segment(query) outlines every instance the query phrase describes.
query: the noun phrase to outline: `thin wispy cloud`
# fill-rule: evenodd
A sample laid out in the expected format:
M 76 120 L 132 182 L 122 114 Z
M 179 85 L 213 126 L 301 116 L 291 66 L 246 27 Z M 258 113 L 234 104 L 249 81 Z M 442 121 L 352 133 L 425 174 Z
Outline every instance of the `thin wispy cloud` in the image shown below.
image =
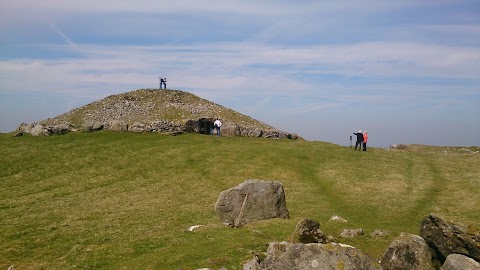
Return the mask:
M 471 0 L 451 1 L 344 1 L 340 2 L 312 1 L 295 2 L 287 1 L 196 1 L 192 0 L 170 1 L 63 1 L 53 0 L 38 2 L 22 0 L 6 0 L 0 3 L 0 45 L 5 53 L 0 57 L 0 95 L 9 96 L 37 93 L 46 96 L 65 97 L 62 103 L 74 107 L 109 95 L 136 89 L 158 87 L 158 76 L 167 77 L 171 88 L 186 90 L 218 103 L 234 108 L 268 123 L 284 123 L 276 119 L 280 114 L 284 118 L 317 119 L 330 122 L 326 115 L 345 125 L 351 125 L 349 118 L 368 114 L 370 126 L 380 127 L 384 119 L 416 115 L 414 121 L 429 121 L 432 111 L 443 116 L 454 110 L 458 119 L 480 112 L 475 106 L 479 102 L 480 69 L 479 20 Z M 465 126 L 465 130 L 480 137 L 480 130 Z M 309 132 L 308 138 L 315 138 L 314 130 L 301 128 Z M 44 112 L 52 116 L 64 111 Z M 335 126 L 338 131 L 346 129 L 342 126 Z M 473 136 L 463 139 L 472 141 Z

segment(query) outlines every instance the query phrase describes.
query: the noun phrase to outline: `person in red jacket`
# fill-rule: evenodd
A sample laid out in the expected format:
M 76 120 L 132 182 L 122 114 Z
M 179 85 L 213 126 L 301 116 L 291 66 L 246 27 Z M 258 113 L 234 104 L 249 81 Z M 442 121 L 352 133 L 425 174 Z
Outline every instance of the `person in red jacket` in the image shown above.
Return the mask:
M 365 133 L 363 135 L 363 151 L 367 151 L 367 145 L 368 137 L 368 133 L 366 130 Z

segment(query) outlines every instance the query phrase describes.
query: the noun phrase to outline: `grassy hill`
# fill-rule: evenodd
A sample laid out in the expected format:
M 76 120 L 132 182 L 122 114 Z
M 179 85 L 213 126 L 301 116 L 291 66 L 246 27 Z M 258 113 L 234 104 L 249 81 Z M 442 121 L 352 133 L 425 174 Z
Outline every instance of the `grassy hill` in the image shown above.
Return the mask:
M 401 232 L 418 233 L 422 218 L 432 212 L 457 221 L 480 226 L 480 155 L 477 148 L 411 146 L 406 150 L 390 150 L 370 148 L 368 152 L 355 152 L 351 149 L 327 143 L 298 140 L 272 140 L 260 138 L 233 137 L 229 138 L 192 134 L 173 137 L 152 133 L 118 133 L 105 131 L 96 133 L 72 133 L 62 136 L 40 137 L 24 136 L 13 139 L 12 134 L 0 134 L 0 269 L 7 269 L 11 264 L 17 269 L 178 269 L 218 268 L 240 269 L 243 262 L 251 258 L 250 252 L 264 252 L 268 242 L 288 240 L 299 220 L 309 218 L 319 221 L 325 233 L 336 237 L 341 242 L 355 246 L 377 258 L 381 257 L 389 244 Z M 251 178 L 280 181 L 284 186 L 291 220 L 275 219 L 257 222 L 235 229 L 223 226 L 213 210 L 220 192 Z M 351 240 L 338 238 L 343 228 L 364 228 L 366 236 Z M 391 234 L 382 238 L 370 237 L 369 233 L 376 229 L 388 230 Z M 345 224 L 327 222 L 332 215 L 339 215 L 349 221 Z M 206 225 L 195 232 L 187 231 L 188 227 L 197 224 Z

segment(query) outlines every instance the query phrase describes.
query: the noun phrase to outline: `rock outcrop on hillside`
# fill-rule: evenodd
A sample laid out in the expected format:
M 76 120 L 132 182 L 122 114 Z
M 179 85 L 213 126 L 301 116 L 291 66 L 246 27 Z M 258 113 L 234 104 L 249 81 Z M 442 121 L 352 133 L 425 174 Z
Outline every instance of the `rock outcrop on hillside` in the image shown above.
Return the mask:
M 434 259 L 442 263 L 443 263 L 450 254 L 461 254 L 472 258 L 480 262 L 480 232 L 463 224 L 450 222 L 436 215 L 428 215 L 422 222 L 420 232 L 420 236 L 425 239 L 425 240 L 430 247 L 434 256 Z
M 161 132 L 165 133 L 182 132 L 193 132 L 211 134 L 210 124 L 216 119 L 223 121 L 222 136 L 238 136 L 298 139 L 298 135 L 278 130 L 262 122 L 187 92 L 176 90 L 141 89 L 134 91 L 110 96 L 103 99 L 72 110 L 64 114 L 35 123 L 27 124 L 21 123 L 17 130 L 35 135 L 44 135 L 63 134 L 80 130 L 91 132 L 104 129 L 118 131 L 147 132 Z
M 368 270 L 380 270 L 381 268 L 372 257 L 353 247 L 348 245 L 337 243 L 327 243 L 329 244 L 313 243 L 305 244 L 301 243 L 273 242 L 268 245 L 267 256 L 262 262 L 247 262 L 242 269 L 261 270 L 288 269 L 316 270 L 314 269 L 332 269 L 353 270 L 357 269 Z
M 480 260 L 477 255 L 477 251 L 480 246 L 480 234 L 477 228 L 472 228 L 460 223 L 447 221 L 433 213 L 423 219 L 420 231 L 420 236 L 402 232 L 387 248 L 382 258 L 378 261 L 354 247 L 329 241 L 327 236 L 326 243 L 319 243 L 318 239 L 309 237 L 307 241 L 284 242 L 271 242 L 263 260 L 255 253 L 255 257 L 243 265 L 244 270 L 302 269 L 372 269 L 395 270 L 480 270 Z M 320 224 L 314 220 L 304 219 L 297 225 L 295 234 L 308 235 L 320 228 Z M 438 261 L 438 256 L 443 256 L 443 261 Z M 297 233 L 299 227 L 303 233 Z

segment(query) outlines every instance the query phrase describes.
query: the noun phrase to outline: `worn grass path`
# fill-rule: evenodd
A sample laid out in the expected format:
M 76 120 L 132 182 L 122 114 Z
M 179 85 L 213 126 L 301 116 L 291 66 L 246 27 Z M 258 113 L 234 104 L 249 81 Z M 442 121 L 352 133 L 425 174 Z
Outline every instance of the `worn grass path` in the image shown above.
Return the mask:
M 68 134 L 64 136 L 11 138 L 11 134 L 0 134 L 0 270 L 13 265 L 18 269 L 193 269 L 206 267 L 217 269 L 223 266 L 229 269 L 240 269 L 243 262 L 251 257 L 250 252 L 264 252 L 269 241 L 287 241 L 301 218 L 311 218 L 320 222 L 325 233 L 334 236 L 341 242 L 355 246 L 377 258 L 381 257 L 390 242 L 402 231 L 418 234 L 421 218 L 432 212 L 478 227 L 480 223 L 480 154 L 474 153 L 478 148 L 411 146 L 406 151 L 369 148 L 369 152 L 356 152 L 349 148 L 321 142 L 258 139 L 254 138 L 222 138 L 193 134 L 171 137 L 150 133 L 120 133 L 101 132 Z M 251 178 L 280 181 L 284 186 L 291 220 L 276 219 L 252 223 L 240 229 L 225 228 L 215 215 L 214 206 L 220 192 Z M 342 239 L 338 237 L 343 228 L 364 228 L 366 236 L 355 239 Z M 389 230 L 390 234 L 382 239 L 368 236 L 375 229 Z M 348 220 L 347 224 L 327 222 L 332 215 L 339 215 Z M 186 231 L 190 225 L 206 225 L 194 233 Z

